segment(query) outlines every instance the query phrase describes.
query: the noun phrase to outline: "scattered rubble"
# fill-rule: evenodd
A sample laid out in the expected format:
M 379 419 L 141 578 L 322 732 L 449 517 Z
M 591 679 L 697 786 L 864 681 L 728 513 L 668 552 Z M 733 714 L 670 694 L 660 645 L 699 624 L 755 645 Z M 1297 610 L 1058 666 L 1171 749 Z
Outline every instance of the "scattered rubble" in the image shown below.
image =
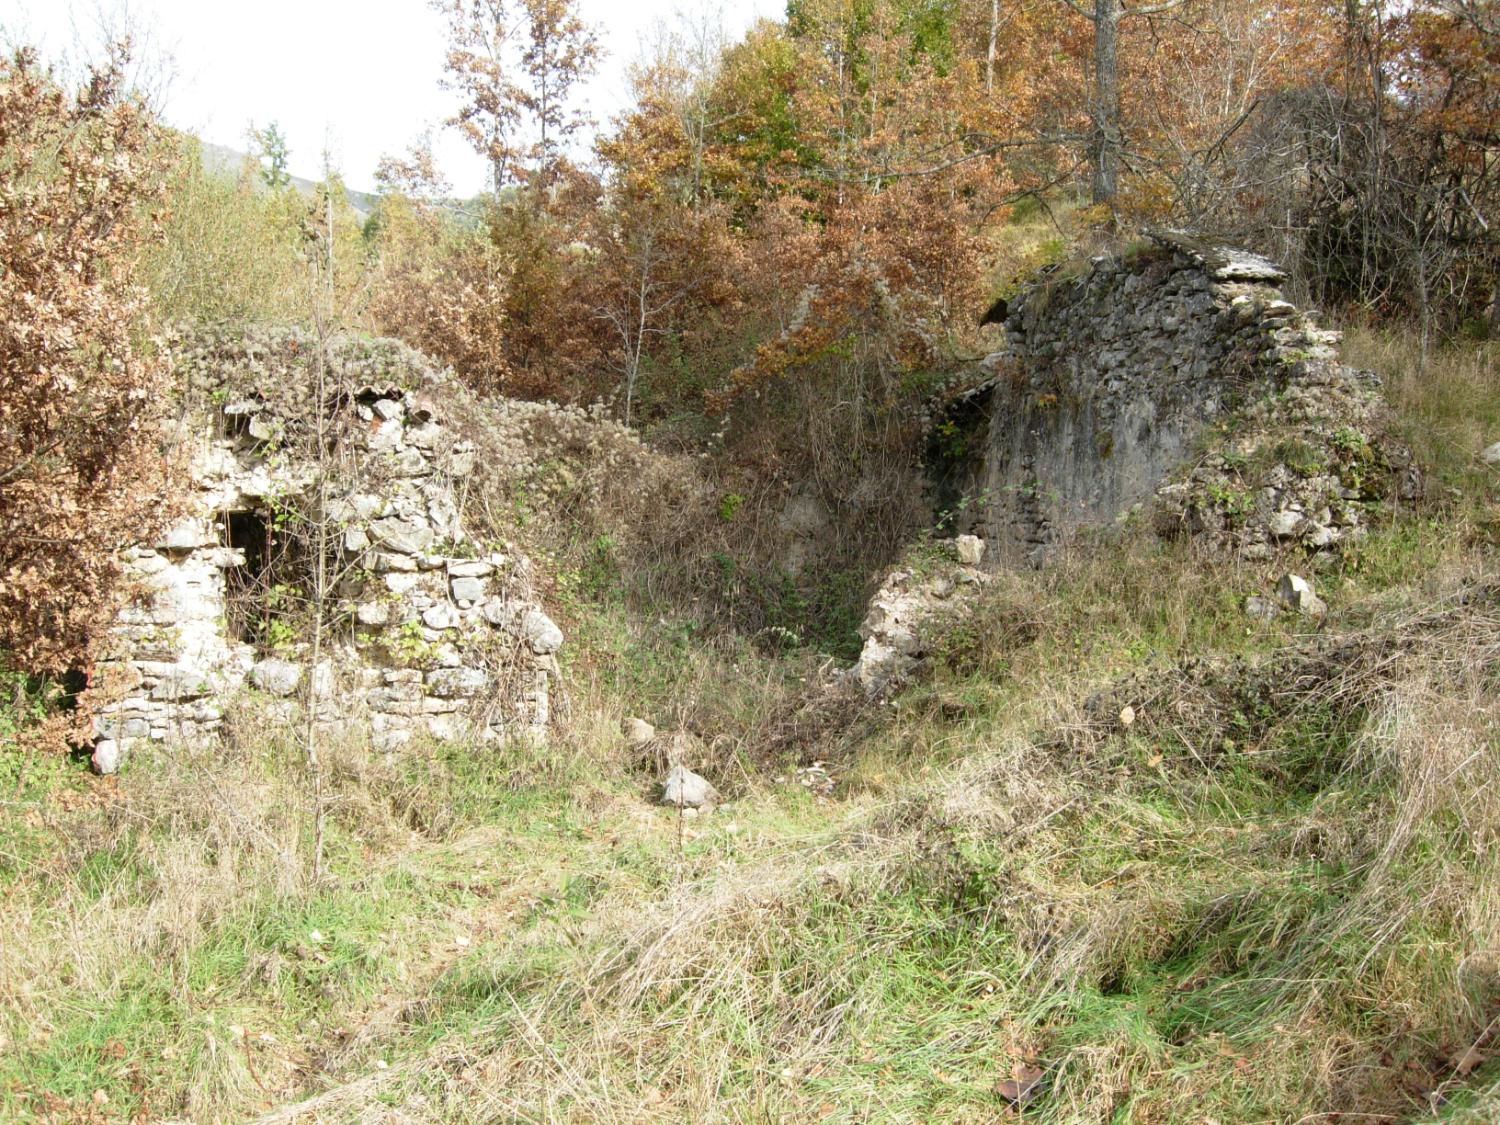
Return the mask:
M 796 770 L 796 783 L 816 796 L 825 798 L 831 796 L 836 786 L 835 780 L 826 761 L 816 760 L 808 765 L 800 767 Z
M 1225 419 L 1222 428 L 1210 432 L 1209 450 L 1157 489 L 1152 523 L 1163 536 L 1185 535 L 1222 542 L 1248 560 L 1267 559 L 1293 546 L 1314 555 L 1362 538 L 1373 517 L 1393 505 L 1413 503 L 1422 497 L 1426 484 L 1408 449 L 1391 436 L 1389 415 L 1379 394 L 1377 377 L 1335 363 L 1302 364 L 1294 382 L 1249 404 Z

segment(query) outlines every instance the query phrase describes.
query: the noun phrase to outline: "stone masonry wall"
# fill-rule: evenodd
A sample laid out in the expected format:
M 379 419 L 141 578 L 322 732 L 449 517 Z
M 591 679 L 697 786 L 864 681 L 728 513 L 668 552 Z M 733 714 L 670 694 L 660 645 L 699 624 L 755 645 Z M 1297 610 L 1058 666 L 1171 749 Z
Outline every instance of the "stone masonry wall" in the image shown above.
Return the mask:
M 1424 475 L 1396 434 L 1377 376 L 1336 362 L 1337 333 L 1323 330 L 1281 297 L 1282 271 L 1264 259 L 1168 232 L 1130 254 L 1098 257 L 1076 272 L 1045 274 L 1006 309 L 1006 346 L 941 395 L 927 417 L 927 472 L 938 528 L 956 533 L 948 559 L 922 548 L 885 577 L 861 628 L 864 650 L 849 676 L 873 697 L 895 689 L 921 666 L 934 636 L 966 613 L 986 579 L 981 561 L 1039 563 L 1074 530 L 1139 511 L 1145 525 L 1162 538 L 1187 537 L 1251 560 L 1281 561 L 1293 555 L 1317 569 L 1384 516 L 1423 497 Z M 1304 578 L 1288 575 L 1282 600 L 1304 612 L 1319 603 Z M 1260 617 L 1277 612 L 1268 599 L 1252 596 L 1247 603 Z
M 254 691 L 266 696 L 266 705 L 285 710 L 314 692 L 330 726 L 368 728 L 375 749 L 394 749 L 419 734 L 436 737 L 536 735 L 548 726 L 561 632 L 531 595 L 530 562 L 521 555 L 474 542 L 460 518 L 459 491 L 476 466 L 473 446 L 457 437 L 433 403 L 445 376 L 423 357 L 393 341 L 335 341 L 337 448 L 319 465 L 307 455 L 309 339 L 289 328 L 249 342 L 230 338 L 198 346 L 183 365 L 191 403 L 177 428 L 190 449 L 191 515 L 156 542 L 129 547 L 122 556 L 140 594 L 119 616 L 110 653 L 94 674 L 108 701 L 95 716 L 95 765 L 109 773 L 141 742 L 207 738 L 221 729 L 227 702 Z M 251 639 L 232 635 L 233 599 L 266 599 L 266 614 L 310 587 L 313 563 L 290 553 L 263 589 L 244 573 L 293 542 L 295 521 L 305 550 L 309 520 L 327 528 L 329 573 L 338 579 L 326 606 L 325 658 L 313 669 L 304 628 Z
M 1002 561 L 1036 560 L 1078 526 L 1108 522 L 1131 506 L 1149 500 L 1165 475 L 1190 455 L 1201 432 L 1246 397 L 1294 378 L 1300 365 L 1333 360 L 1338 334 L 1321 329 L 1284 299 L 1278 286 L 1285 274 L 1267 260 L 1176 234 L 1157 234 L 1150 245 L 1123 255 L 1097 257 L 1076 273 L 1046 275 L 1009 305 L 1004 351 L 985 360 L 988 428 L 981 467 L 966 483 L 973 500 L 970 527 L 984 536 Z

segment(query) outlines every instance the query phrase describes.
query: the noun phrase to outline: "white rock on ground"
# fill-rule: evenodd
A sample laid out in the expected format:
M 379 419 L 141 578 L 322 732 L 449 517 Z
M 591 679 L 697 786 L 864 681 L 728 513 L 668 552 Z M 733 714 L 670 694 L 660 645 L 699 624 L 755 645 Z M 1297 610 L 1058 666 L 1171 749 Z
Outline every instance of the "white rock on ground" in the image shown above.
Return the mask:
M 981 565 L 985 551 L 985 542 L 977 536 L 967 534 L 958 536 L 955 540 L 955 548 L 960 562 L 969 566 L 977 566 Z
M 706 779 L 679 764 L 670 769 L 663 782 L 661 804 L 676 808 L 696 808 L 718 804 L 721 800 L 720 794 Z
M 114 774 L 118 770 L 124 755 L 118 742 L 111 739 L 107 739 L 97 742 L 93 747 L 92 764 L 97 773 L 104 775 Z
M 1481 455 L 1484 462 L 1490 465 L 1500 464 L 1500 442 L 1496 442 L 1485 449 Z
M 1288 573 L 1278 581 L 1277 595 L 1284 604 L 1301 614 L 1311 616 L 1321 616 L 1327 612 L 1327 604 L 1317 596 L 1309 582 L 1300 576 Z

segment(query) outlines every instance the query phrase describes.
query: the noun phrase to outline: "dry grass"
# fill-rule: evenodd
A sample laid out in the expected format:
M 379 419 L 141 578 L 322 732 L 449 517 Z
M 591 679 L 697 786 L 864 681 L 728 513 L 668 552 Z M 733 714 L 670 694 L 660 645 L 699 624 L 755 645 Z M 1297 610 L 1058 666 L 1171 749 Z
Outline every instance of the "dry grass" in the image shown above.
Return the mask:
M 402 1120 L 992 1120 L 1005 1113 L 996 1085 L 1020 1066 L 1039 1064 L 1048 1079 L 1029 1116 L 1052 1122 L 1293 1120 L 1348 1112 L 1412 1120 L 1427 1099 L 1468 1085 L 1454 1067 L 1497 1014 L 1494 845 L 1497 700 L 1489 670 L 1500 636 L 1500 617 L 1489 595 L 1384 617 L 1336 650 L 1315 642 L 1269 660 L 1270 671 L 1295 686 L 1292 700 L 1264 720 L 1262 755 L 1160 755 L 1167 741 L 1146 717 L 1157 712 L 1204 736 L 1217 720 L 1197 707 L 1203 689 L 1239 691 L 1245 674 L 1228 665 L 1204 678 L 1169 681 L 1130 731 L 1081 709 L 1058 717 L 1074 737 L 1031 739 L 1014 730 L 890 801 L 866 799 L 831 807 L 803 827 L 776 822 L 763 802 L 733 834 L 723 819 L 701 827 L 659 882 L 614 881 L 584 907 L 504 934 L 427 989 L 426 1025 L 450 1030 L 423 1047 L 411 1026 L 385 1030 L 387 1047 L 409 1054 L 377 1083 Z M 372 1094 L 368 1076 L 355 1076 L 317 1104 L 317 1120 L 365 1120 Z M 1296 753 L 1328 755 L 1323 768 L 1289 777 L 1287 758 Z M 1340 735 L 1323 724 L 1334 710 L 1361 717 Z
M 1046 572 L 1004 575 L 938 646 L 929 674 L 889 706 L 873 708 L 822 690 L 815 660 L 779 656 L 671 614 L 636 619 L 571 549 L 553 594 L 569 616 L 567 724 L 546 749 L 442 747 L 384 760 L 352 742 L 334 753 L 328 881 L 308 882 L 308 788 L 289 740 L 246 724 L 226 749 L 138 763 L 118 784 L 85 788 L 60 766 L 19 800 L 0 840 L 7 904 L 0 926 L 0 1118 L 324 1122 L 993 1121 L 1015 1117 L 1000 1084 L 1036 1067 L 1045 1077 L 1022 1117 L 1042 1123 L 1334 1121 L 1493 1121 L 1500 1098 L 1490 1060 L 1500 1026 L 1500 680 L 1500 613 L 1486 515 L 1491 486 L 1471 455 L 1494 417 L 1488 362 L 1457 357 L 1440 372 L 1389 384 L 1417 444 L 1468 443 L 1441 470 L 1465 496 L 1382 526 L 1315 578 L 1333 610 L 1325 622 L 1248 623 L 1239 606 L 1297 559 L 1246 565 L 1134 535 L 1079 545 Z M 688 820 L 650 806 L 650 779 L 619 745 L 619 720 L 630 713 L 701 737 L 704 768 L 734 801 L 715 816 Z M 771 780 L 810 755 L 835 763 L 836 800 Z
M 110 1103 L 205 1121 L 244 1119 L 341 1121 L 992 1120 L 1006 1113 L 997 1084 L 1030 1064 L 1048 1076 L 1028 1115 L 1044 1122 L 1288 1120 L 1347 1111 L 1414 1117 L 1429 1096 L 1473 1083 L 1454 1063 L 1500 1012 L 1495 902 L 1497 697 L 1491 669 L 1500 650 L 1500 616 L 1492 591 L 1466 583 L 1418 609 L 1375 609 L 1346 637 L 1251 645 L 1214 663 L 1161 663 L 1117 683 L 1140 717 L 1125 729 L 1109 691 L 1085 705 L 1100 663 L 1063 672 L 1069 619 L 1127 653 L 1152 626 L 1192 643 L 1169 586 L 1110 609 L 1119 587 L 1080 562 L 1064 573 L 998 584 L 993 598 L 1030 604 L 1032 667 L 1054 669 L 1039 737 L 1037 703 L 1002 716 L 950 718 L 910 697 L 873 737 L 882 745 L 966 730 L 951 765 L 926 772 L 908 758 L 901 780 L 828 804 L 749 786 L 737 808 L 689 826 L 642 807 L 624 777 L 549 800 L 527 789 L 515 763 L 447 759 L 413 775 L 349 747 L 339 758 L 333 883 L 305 884 L 305 796 L 295 766 L 263 742 L 212 759 L 185 757 L 126 784 L 115 803 L 57 824 L 62 850 L 23 874 L 5 932 L 6 1033 L 19 1049 L 21 1090 L 44 1078 L 73 1106 L 91 1104 L 57 1052 L 86 1046 Z M 1259 697 L 1270 702 L 1247 731 L 1234 714 Z M 607 731 L 582 723 L 573 737 L 600 750 Z M 157 1084 L 132 1096 L 131 1073 Z
M 1416 334 L 1389 327 L 1375 327 L 1354 323 L 1346 326 L 1342 354 L 1345 363 L 1380 373 L 1392 405 L 1409 426 L 1421 463 L 1435 466 L 1455 484 L 1465 483 L 1464 478 L 1482 468 L 1478 459 L 1481 451 L 1500 439 L 1500 344 L 1489 342 L 1450 343 L 1435 349 L 1424 365 Z

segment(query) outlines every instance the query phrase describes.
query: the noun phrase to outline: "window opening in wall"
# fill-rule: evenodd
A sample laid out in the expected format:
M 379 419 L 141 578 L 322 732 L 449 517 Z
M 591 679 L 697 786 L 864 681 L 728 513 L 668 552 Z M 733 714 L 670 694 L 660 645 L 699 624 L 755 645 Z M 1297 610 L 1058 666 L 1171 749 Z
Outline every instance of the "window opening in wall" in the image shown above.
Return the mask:
M 226 514 L 226 545 L 243 553 L 245 562 L 226 571 L 227 626 L 231 636 L 266 653 L 288 646 L 295 635 L 295 620 L 303 598 L 296 560 L 300 557 L 293 538 L 279 532 L 270 513 L 261 511 L 239 511 Z
M 252 431 L 252 426 L 262 408 L 261 400 L 257 396 L 228 404 L 218 414 L 219 428 L 221 437 L 254 440 L 255 435 Z

